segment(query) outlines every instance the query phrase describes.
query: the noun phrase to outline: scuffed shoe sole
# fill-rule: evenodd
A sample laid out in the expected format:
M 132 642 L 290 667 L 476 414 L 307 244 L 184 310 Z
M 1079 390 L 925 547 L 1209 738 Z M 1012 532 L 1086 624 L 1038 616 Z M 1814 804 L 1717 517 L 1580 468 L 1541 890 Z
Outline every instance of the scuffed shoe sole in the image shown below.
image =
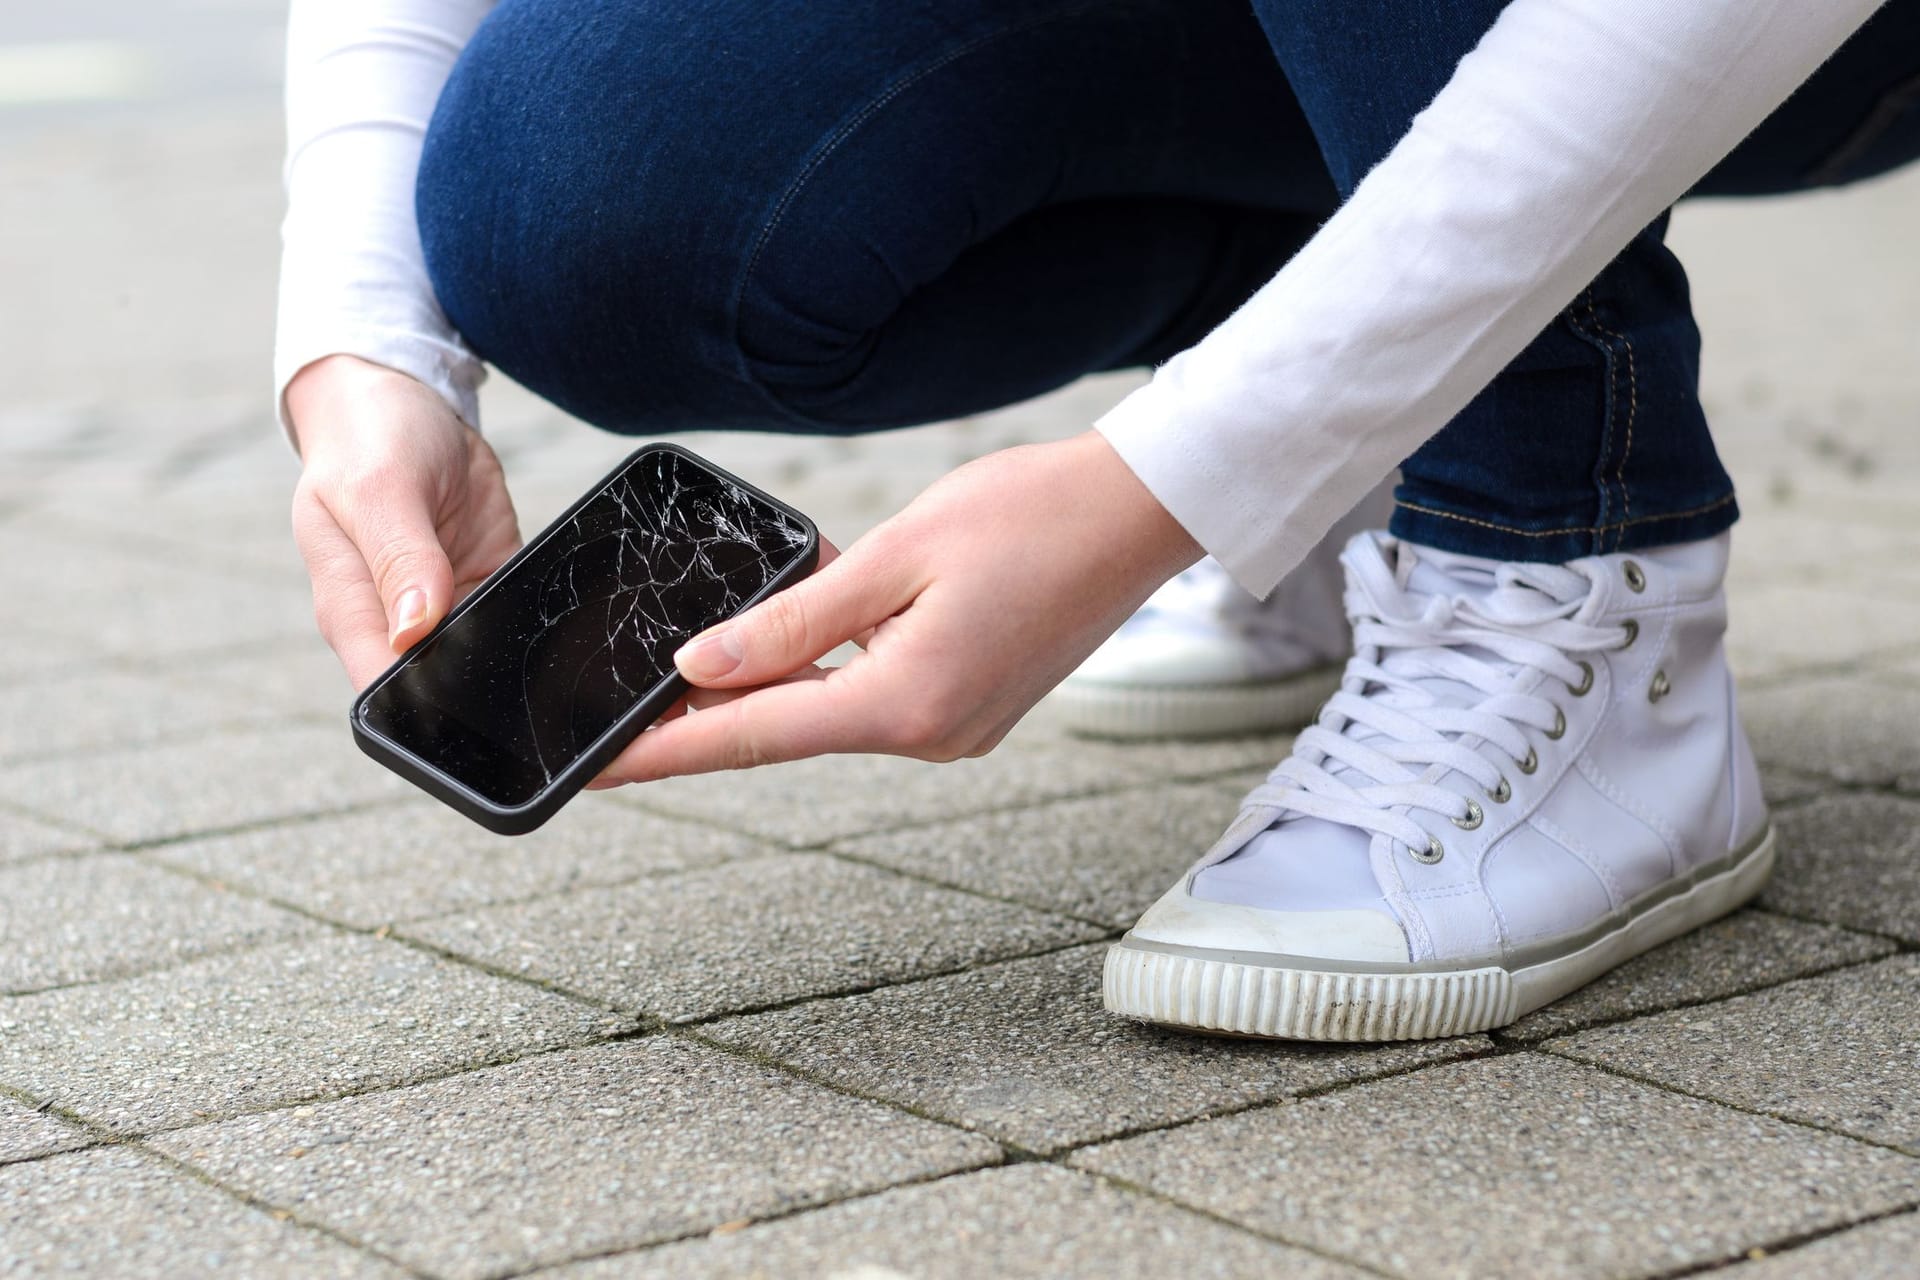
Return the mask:
M 1312 721 L 1322 703 L 1338 688 L 1344 664 L 1333 663 L 1278 680 L 1218 685 L 1130 685 L 1068 679 L 1048 697 L 1068 731 L 1085 736 L 1118 739 L 1195 739 L 1296 729 Z
M 1103 985 L 1106 1008 L 1125 1017 L 1192 1030 L 1268 1038 L 1357 1042 L 1436 1038 L 1501 1028 L 1590 982 L 1634 956 L 1730 912 L 1757 894 L 1771 875 L 1776 851 L 1771 825 L 1751 847 L 1700 869 L 1690 887 L 1657 896 L 1596 937 L 1593 930 L 1527 947 L 1503 963 L 1448 968 L 1380 965 L 1314 966 L 1308 957 L 1254 956 L 1124 938 L 1107 953 Z

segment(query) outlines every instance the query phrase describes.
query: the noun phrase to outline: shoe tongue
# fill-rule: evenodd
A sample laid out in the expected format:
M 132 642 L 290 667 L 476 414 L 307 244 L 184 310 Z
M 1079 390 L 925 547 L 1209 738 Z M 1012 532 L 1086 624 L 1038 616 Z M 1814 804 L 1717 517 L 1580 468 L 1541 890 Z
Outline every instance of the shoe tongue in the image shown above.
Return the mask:
M 1416 607 L 1424 603 L 1424 597 L 1441 596 L 1460 601 L 1484 601 L 1497 589 L 1496 561 L 1399 543 L 1397 552 L 1407 594 L 1416 598 Z M 1414 681 L 1424 693 L 1448 706 L 1471 706 L 1484 699 L 1485 694 L 1469 685 L 1436 676 L 1417 676 Z M 1376 695 L 1385 706 L 1418 705 L 1419 698 L 1405 693 L 1383 692 Z M 1382 665 L 1389 670 L 1404 671 L 1416 661 L 1409 655 L 1389 653 Z M 1465 647 L 1459 652 L 1496 665 L 1504 665 L 1496 655 L 1484 649 Z M 1405 567 L 1407 559 L 1413 560 L 1410 568 Z
M 1437 595 L 1482 600 L 1495 590 L 1497 562 L 1482 558 L 1412 546 L 1402 542 L 1397 549 L 1402 563 L 1411 556 L 1413 563 L 1405 578 L 1407 592 L 1416 595 Z

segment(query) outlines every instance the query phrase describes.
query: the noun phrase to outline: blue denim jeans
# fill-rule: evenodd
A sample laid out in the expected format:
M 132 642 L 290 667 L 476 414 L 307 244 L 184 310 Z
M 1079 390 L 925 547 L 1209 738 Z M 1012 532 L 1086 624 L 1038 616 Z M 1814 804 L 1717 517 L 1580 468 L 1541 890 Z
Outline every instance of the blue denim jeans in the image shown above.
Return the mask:
M 847 0 L 778 7 L 738 0 L 504 0 L 476 33 L 443 93 L 426 142 L 416 200 L 429 270 L 442 307 L 480 355 L 578 417 L 627 434 L 726 428 L 848 434 L 958 416 L 1025 399 L 1092 371 L 1157 363 L 1200 339 L 1284 264 L 1394 141 L 1497 15 L 1502 0 L 1412 6 L 1378 0 L 972 0 Z M 1737 509 L 1697 399 L 1698 346 L 1683 269 L 1662 243 L 1663 219 L 1645 231 L 1462 413 L 1405 462 L 1393 531 L 1430 545 L 1499 558 L 1550 560 L 1710 536 L 1733 522 Z M 1920 156 L 1920 0 L 1895 0 L 1700 186 L 1701 194 L 1757 194 L 1855 180 Z

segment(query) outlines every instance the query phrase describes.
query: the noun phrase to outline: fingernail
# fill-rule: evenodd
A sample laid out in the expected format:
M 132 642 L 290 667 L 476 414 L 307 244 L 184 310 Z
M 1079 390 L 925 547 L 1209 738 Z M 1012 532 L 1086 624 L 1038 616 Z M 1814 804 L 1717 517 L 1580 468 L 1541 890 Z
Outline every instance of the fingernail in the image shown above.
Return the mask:
M 738 638 L 732 629 L 719 629 L 697 636 L 678 651 L 675 660 L 680 672 L 690 680 L 697 682 L 720 678 L 734 671 L 744 658 L 744 651 Z
M 423 620 L 426 616 L 427 602 L 424 590 L 414 587 L 403 593 L 396 605 L 395 637 L 407 631 Z

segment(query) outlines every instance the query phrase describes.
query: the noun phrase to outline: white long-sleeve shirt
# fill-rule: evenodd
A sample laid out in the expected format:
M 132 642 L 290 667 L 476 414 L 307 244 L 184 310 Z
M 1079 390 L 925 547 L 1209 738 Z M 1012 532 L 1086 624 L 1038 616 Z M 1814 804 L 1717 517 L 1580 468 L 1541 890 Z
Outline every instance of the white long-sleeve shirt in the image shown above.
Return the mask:
M 1095 425 L 1167 510 L 1248 589 L 1264 595 L 1361 496 L 1469 402 L 1637 232 L 1704 175 L 1870 16 L 1881 0 L 1514 0 L 1402 140 L 1279 275 L 1201 343 L 1177 357 Z M 288 59 L 289 189 L 275 368 L 279 391 L 302 366 L 332 352 L 358 355 L 421 378 L 475 424 L 481 368 L 437 307 L 423 265 L 412 195 L 425 125 L 456 57 L 493 0 L 293 0 Z

